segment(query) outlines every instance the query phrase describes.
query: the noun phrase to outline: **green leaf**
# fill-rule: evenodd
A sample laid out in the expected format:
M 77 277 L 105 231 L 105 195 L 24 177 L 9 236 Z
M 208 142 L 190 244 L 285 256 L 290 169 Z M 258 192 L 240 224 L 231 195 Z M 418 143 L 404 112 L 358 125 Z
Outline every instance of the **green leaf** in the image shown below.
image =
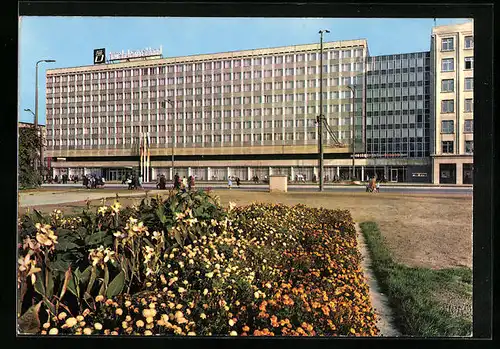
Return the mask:
M 33 285 L 36 292 L 43 296 L 45 296 L 45 286 L 44 286 L 42 273 L 41 272 L 36 275 L 36 279 L 34 285 Z
M 49 268 L 46 268 L 45 279 L 46 297 L 50 299 L 53 295 L 54 287 L 54 279 L 55 275 L 53 275 Z
M 92 265 L 90 265 L 80 274 L 79 279 L 80 277 L 80 284 L 85 284 L 89 279 L 91 275 L 92 267 L 93 269 Z
M 108 232 L 104 231 L 100 231 L 98 232 L 93 234 L 86 237 L 85 239 L 85 243 L 86 245 L 90 245 L 103 244 L 104 239 L 108 234 Z
M 84 239 L 88 234 L 88 232 L 86 228 L 81 226 L 77 228 L 75 232 L 78 234 L 81 239 Z
M 62 260 L 57 260 L 53 262 L 51 262 L 50 266 L 53 271 L 64 272 L 68 269 L 70 265 L 69 263 Z
M 25 334 L 35 334 L 39 332 L 40 328 L 39 312 L 42 302 L 38 302 L 37 304 L 30 307 L 18 320 L 18 328 L 20 333 Z
M 80 298 L 79 289 L 79 287 L 77 286 L 79 283 L 78 277 L 75 275 L 73 275 L 72 279 L 71 277 L 67 285 L 67 290 L 69 291 L 78 298 Z
M 121 293 L 123 289 L 125 282 L 125 274 L 123 270 L 111 281 L 106 291 L 106 296 L 109 298 L 113 297 Z
M 38 221 L 38 222 L 43 223 L 45 222 L 45 218 L 44 217 L 41 213 L 41 212 L 35 209 L 33 211 Z
M 90 294 L 94 284 L 97 276 L 97 272 L 96 267 L 92 267 L 90 279 L 89 284 L 88 284 L 86 292 L 89 294 Z
M 68 234 L 68 237 L 72 236 L 73 232 L 72 230 L 62 228 L 58 228 L 60 229 L 57 229 L 56 233 L 59 238 L 59 239 L 64 236 L 65 238 Z
M 182 247 L 183 245 L 183 240 L 182 240 L 180 232 L 176 230 L 175 234 L 174 235 L 175 239 L 180 246 Z
M 65 240 L 60 240 L 62 241 L 57 241 L 59 242 L 55 245 L 56 247 L 56 251 L 65 251 L 77 248 L 81 247 L 80 246 L 72 242 Z
M 69 267 L 67 271 L 65 273 L 65 277 L 61 291 L 60 297 L 58 298 L 62 299 L 67 289 L 68 284 L 70 280 L 72 277 L 71 267 Z

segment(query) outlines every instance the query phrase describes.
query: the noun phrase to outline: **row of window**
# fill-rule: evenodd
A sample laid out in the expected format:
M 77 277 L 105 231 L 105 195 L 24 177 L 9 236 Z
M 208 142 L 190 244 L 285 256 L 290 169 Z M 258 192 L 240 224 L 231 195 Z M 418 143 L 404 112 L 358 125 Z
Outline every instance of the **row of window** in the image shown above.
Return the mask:
M 202 106 L 202 101 L 205 101 L 205 105 L 225 105 L 240 104 L 263 103 L 271 103 L 300 101 L 319 100 L 321 96 L 319 92 L 299 93 L 294 94 L 281 92 L 278 94 L 275 90 L 275 94 L 268 94 L 253 96 L 240 96 L 220 98 L 221 97 L 212 98 L 182 99 L 176 101 L 181 108 L 184 104 L 187 106 Z M 115 97 L 119 101 L 125 100 L 125 102 L 118 102 L 119 104 L 131 104 L 131 99 L 138 99 L 157 98 L 157 94 L 154 92 L 140 95 L 137 91 L 134 93 L 126 93 L 122 95 L 108 94 L 97 94 L 84 96 L 58 97 L 47 98 L 46 103 L 50 108 L 50 104 L 71 103 L 96 102 L 115 101 Z M 322 99 L 348 99 L 352 97 L 352 93 L 349 89 L 342 91 L 337 91 L 323 92 Z M 151 103 L 144 101 L 141 105 L 145 108 L 149 107 L 154 108 L 165 107 L 164 102 L 156 101 Z M 184 96 L 184 92 L 190 92 L 188 91 L 176 90 L 177 96 Z M 168 90 L 167 97 L 174 97 L 174 90 Z M 357 99 L 362 97 L 362 91 L 357 89 L 356 94 Z M 164 93 L 159 93 L 158 97 L 165 97 Z M 132 103 L 134 105 L 139 105 L 139 103 Z M 189 93 L 185 96 L 191 95 Z
M 47 87 L 47 94 L 56 93 L 79 92 L 112 89 L 125 89 L 145 87 L 165 86 L 165 81 L 168 85 L 185 84 L 192 84 L 193 80 L 197 83 L 203 82 L 207 85 L 212 81 L 212 77 L 203 80 L 201 76 L 196 78 L 190 77 L 185 78 L 181 77 L 164 79 L 164 78 L 149 80 L 139 80 L 120 82 L 106 82 L 92 84 L 63 86 Z M 283 89 L 283 85 L 286 88 L 293 88 L 293 83 L 298 88 L 304 88 L 306 84 L 310 87 L 314 87 L 319 86 L 319 79 L 315 79 L 291 81 L 275 81 L 272 89 Z M 352 83 L 351 79 L 354 79 L 354 84 L 360 84 L 364 81 L 362 75 L 352 77 L 350 76 L 339 78 L 324 78 L 324 86 L 328 86 L 328 83 L 333 86 L 339 86 L 339 81 L 344 81 L 348 84 Z M 234 80 L 240 80 L 239 77 L 224 76 L 224 81 L 233 81 L 233 85 L 215 86 L 213 88 L 218 88 L 220 94 L 223 90 L 226 93 L 231 92 L 231 86 L 241 86 L 242 84 L 235 83 Z M 253 90 L 262 90 L 262 82 L 253 84 Z M 220 74 L 213 75 L 214 81 L 220 82 L 221 78 Z M 248 91 L 251 91 L 252 84 L 243 84 Z M 253 77 L 245 77 L 244 80 L 253 79 Z M 193 86 L 186 86 L 186 89 L 193 89 Z M 270 75 L 265 74 L 265 77 L 273 77 Z M 209 85 L 204 88 L 212 88 Z M 281 75 L 273 75 L 276 76 L 283 76 Z M 266 84 L 272 84 L 271 82 Z
M 453 37 L 450 37 L 446 38 L 442 38 L 441 41 L 441 51 L 453 51 L 455 48 L 455 38 Z M 474 41 L 473 36 L 467 36 L 465 37 L 464 38 L 464 49 L 473 49 L 474 47 Z
M 416 82 L 414 81 L 420 82 L 420 86 L 426 81 L 430 81 L 430 77 L 429 73 L 420 73 L 407 73 L 399 74 L 377 75 L 367 75 L 367 84 L 371 85 L 385 83 L 390 83 L 411 82 Z
M 409 68 L 413 69 L 417 68 L 430 67 L 430 59 L 428 58 L 409 59 L 407 58 L 392 60 L 382 60 L 383 56 L 375 56 L 373 57 L 368 57 L 368 64 L 369 70 L 379 71 L 382 70 L 403 69 L 407 69 Z
M 441 62 L 441 71 L 443 72 L 447 72 L 454 71 L 455 69 L 454 62 L 454 58 L 443 58 Z M 469 70 L 473 69 L 473 57 L 465 57 L 464 60 L 464 68 L 465 70 Z
M 454 153 L 454 141 L 442 141 L 442 152 L 443 154 L 447 154 Z M 472 154 L 474 151 L 474 142 L 469 140 L 464 141 L 464 152 L 467 154 Z
M 442 120 L 441 125 L 441 133 L 448 134 L 453 134 L 455 131 L 455 125 L 454 120 Z M 471 119 L 468 119 L 464 120 L 464 133 L 473 133 L 473 120 Z
M 423 128 L 405 128 L 401 129 L 391 129 L 371 130 L 367 131 L 367 139 L 371 139 L 386 138 L 391 139 L 395 138 L 408 137 L 424 137 L 424 133 L 425 133 Z
M 377 124 L 383 125 L 388 124 L 386 125 L 391 125 L 395 126 L 403 124 L 408 124 L 408 123 L 412 124 L 416 122 L 421 123 L 424 121 L 424 117 L 422 114 L 418 115 L 413 114 L 411 115 L 386 115 L 370 117 L 366 118 L 367 125 L 379 125 Z M 429 122 L 429 117 L 430 116 L 426 115 L 426 122 Z
M 441 113 L 454 113 L 455 111 L 455 101 L 453 100 L 442 100 L 441 103 Z M 464 112 L 473 112 L 473 99 L 467 98 L 469 99 L 464 99 Z
M 118 77 L 123 77 L 153 75 L 168 73 L 181 72 L 197 71 L 217 69 L 228 69 L 234 67 L 245 67 L 298 62 L 317 61 L 320 57 L 319 53 L 309 53 L 307 54 L 297 54 L 277 55 L 262 57 L 238 59 L 222 60 L 200 63 L 170 64 L 166 66 L 139 68 L 115 71 L 90 73 L 49 77 L 47 81 L 56 83 L 70 81 L 78 81 L 94 79 L 104 79 Z M 341 54 L 338 50 L 331 50 L 325 49 L 323 56 L 323 60 L 356 57 L 363 57 L 363 49 L 343 50 Z
M 455 90 L 455 80 L 453 79 L 442 79 L 441 84 L 441 92 L 454 92 Z M 472 91 L 473 89 L 473 78 L 471 77 L 466 77 L 468 78 L 464 78 L 464 91 Z
M 298 133 L 288 132 L 282 133 L 236 134 L 228 134 L 222 135 L 218 134 L 210 135 L 178 136 L 174 138 L 177 144 L 224 142 L 250 142 L 269 141 L 296 140 L 300 141 L 317 140 L 317 132 L 302 132 Z M 55 146 L 95 145 L 134 144 L 139 144 L 139 137 L 130 137 L 122 138 L 117 138 L 74 139 L 48 139 L 47 142 L 48 147 Z M 152 144 L 163 144 L 168 145 L 172 143 L 172 136 L 149 137 Z M 341 131 L 338 138 L 342 140 L 348 140 L 351 133 L 348 131 Z M 327 139 L 330 139 L 328 134 Z

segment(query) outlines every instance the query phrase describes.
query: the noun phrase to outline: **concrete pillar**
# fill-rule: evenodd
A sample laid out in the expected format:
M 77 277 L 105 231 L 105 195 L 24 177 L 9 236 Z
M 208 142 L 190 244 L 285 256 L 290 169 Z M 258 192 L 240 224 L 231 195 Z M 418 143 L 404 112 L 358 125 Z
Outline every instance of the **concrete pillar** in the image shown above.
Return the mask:
M 247 180 L 251 180 L 251 168 L 249 167 L 247 167 Z
M 169 171 L 170 176 L 170 180 L 173 181 L 174 177 L 173 168 L 170 168 Z
M 391 180 L 389 176 L 388 166 L 386 164 L 384 167 L 384 175 L 388 182 L 389 181 Z
M 291 168 L 290 166 L 290 181 L 294 181 L 295 176 L 294 171 L 293 165 Z
M 336 169 L 336 173 L 338 179 L 340 176 L 340 166 L 337 166 Z
M 270 165 L 268 171 L 268 176 L 271 176 L 272 174 L 272 168 Z
M 191 167 L 188 167 L 188 177 L 191 176 Z
M 456 166 L 456 184 L 463 184 L 463 164 L 461 163 L 457 163 Z
M 210 167 L 207 167 L 207 180 L 210 181 L 212 180 L 212 175 Z
M 152 181 L 156 181 L 156 177 L 157 177 L 156 173 L 156 169 L 152 167 L 151 168 L 151 179 Z
M 230 173 L 230 167 L 227 167 L 227 171 L 226 178 L 227 180 L 229 178 L 231 174 Z
M 435 184 L 439 184 L 440 182 L 440 166 L 439 162 L 435 161 L 433 161 L 433 183 Z
M 361 166 L 361 181 L 365 181 L 364 168 L 364 166 Z

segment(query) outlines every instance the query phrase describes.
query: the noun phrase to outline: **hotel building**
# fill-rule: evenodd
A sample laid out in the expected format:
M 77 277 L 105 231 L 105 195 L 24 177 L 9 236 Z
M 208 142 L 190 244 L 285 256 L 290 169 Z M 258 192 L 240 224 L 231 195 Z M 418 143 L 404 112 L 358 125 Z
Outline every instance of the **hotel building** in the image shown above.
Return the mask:
M 139 166 L 139 140 L 143 132 L 149 133 L 152 171 L 151 179 L 162 173 L 170 179 L 175 172 L 182 176 L 193 174 L 202 180 L 222 179 L 234 175 L 246 180 L 256 175 L 260 178 L 272 174 L 287 174 L 292 178 L 297 174 L 304 174 L 309 181 L 314 174 L 318 175 L 318 128 L 316 120 L 319 113 L 320 69 L 323 69 L 323 112 L 332 132 L 324 132 L 325 174 L 330 180 L 336 175 L 348 176 L 352 146 L 352 102 L 350 86 L 355 88 L 355 152 L 365 153 L 365 87 L 367 44 L 365 40 L 324 43 L 323 64 L 321 68 L 318 44 L 305 45 L 150 60 L 145 60 L 62 69 L 47 70 L 47 92 L 48 156 L 52 157 L 54 173 L 64 170 L 74 175 L 98 171 L 109 180 L 119 179 L 125 171 Z M 172 149 L 175 160 L 172 172 Z
M 314 44 L 167 58 L 157 57 L 132 58 L 87 66 L 47 70 L 47 152 L 54 174 L 70 174 L 99 173 L 108 180 L 119 180 L 124 173 L 140 170 L 139 140 L 147 133 L 150 146 L 151 164 L 148 174 L 153 181 L 162 173 L 170 180 L 176 172 L 181 176 L 196 175 L 199 180 L 222 180 L 234 175 L 243 180 L 275 174 L 287 174 L 291 180 L 301 173 L 308 180 L 318 173 L 318 126 L 316 121 L 320 111 L 320 76 L 323 76 L 323 115 L 329 126 L 324 133 L 324 173 L 327 179 L 351 177 L 354 135 L 355 174 L 358 179 L 374 175 L 401 182 L 472 183 L 473 122 L 472 117 L 472 71 L 473 53 L 472 22 L 462 25 L 435 27 L 432 32 L 431 51 L 370 57 L 365 39 L 323 43 L 322 61 L 319 56 L 319 44 Z
M 473 23 L 469 22 L 461 25 L 438 26 L 433 28 L 431 44 L 432 88 L 432 124 L 434 125 L 431 154 L 433 170 L 433 183 L 441 183 L 473 184 L 473 126 L 474 122 L 473 113 L 473 75 L 474 50 Z

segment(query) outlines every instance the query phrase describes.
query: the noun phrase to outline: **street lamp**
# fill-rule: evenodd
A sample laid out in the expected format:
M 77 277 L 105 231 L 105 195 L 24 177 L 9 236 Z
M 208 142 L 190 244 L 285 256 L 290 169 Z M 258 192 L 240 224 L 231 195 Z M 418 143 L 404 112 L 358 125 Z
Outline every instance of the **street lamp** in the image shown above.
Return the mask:
M 39 63 L 43 62 L 50 63 L 56 62 L 57 61 L 51 59 L 47 59 L 45 60 L 40 60 L 36 62 L 36 77 L 35 104 L 35 111 L 34 118 L 35 116 L 34 123 L 35 129 L 37 129 L 39 133 L 40 139 L 40 173 L 43 174 L 43 133 L 38 128 L 38 90 L 39 92 L 38 83 L 38 67 Z
M 318 120 L 317 120 L 319 128 L 318 133 L 319 163 L 319 190 L 324 191 L 323 175 L 324 169 L 323 144 L 323 118 L 324 120 L 323 113 L 323 33 L 330 33 L 330 30 L 319 30 L 320 38 L 320 111 L 318 116 Z
M 171 148 L 172 152 L 172 159 L 171 157 L 172 165 L 172 180 L 174 177 L 174 149 L 175 131 L 175 121 L 176 117 L 175 106 L 173 102 L 169 99 L 167 99 L 166 102 L 169 103 L 172 108 L 174 108 L 173 119 L 173 131 Z
M 356 178 L 355 177 L 355 125 L 354 104 L 354 100 L 356 87 L 348 85 L 347 87 L 351 90 L 351 96 L 352 120 L 351 124 L 352 132 L 352 179 Z
M 35 114 L 32 110 L 28 108 L 29 109 L 24 109 L 24 111 L 29 112 L 33 115 L 34 119 L 35 118 Z

